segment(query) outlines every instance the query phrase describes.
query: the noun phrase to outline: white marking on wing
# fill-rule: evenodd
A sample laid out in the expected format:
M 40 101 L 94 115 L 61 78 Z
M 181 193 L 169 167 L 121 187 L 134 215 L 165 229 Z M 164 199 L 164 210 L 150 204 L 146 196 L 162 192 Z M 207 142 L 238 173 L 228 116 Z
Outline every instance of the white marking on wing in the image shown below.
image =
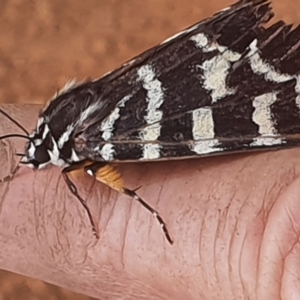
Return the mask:
M 84 110 L 79 117 L 79 121 L 77 123 L 79 124 L 84 122 L 89 116 L 95 112 L 95 110 L 99 109 L 99 103 L 97 102 L 95 102 Z
M 219 145 L 219 141 L 218 139 L 214 139 L 212 140 L 206 140 L 195 142 L 193 143 L 192 150 L 193 151 L 199 155 L 201 155 L 216 152 L 220 152 L 224 150 L 222 147 L 215 147 Z
M 197 142 L 197 140 L 214 138 L 215 133 L 214 132 L 214 123 L 212 114 L 212 110 L 211 108 L 207 108 L 203 108 L 195 109 L 192 114 L 193 122 L 193 137 Z
M 115 149 L 114 151 L 114 145 L 110 143 L 108 143 L 104 145 L 99 152 L 100 152 L 100 154 L 105 161 L 112 161 L 114 158 Z
M 112 137 L 114 129 L 114 125 L 116 121 L 120 116 L 120 108 L 125 106 L 125 104 L 132 96 L 133 95 L 128 95 L 126 96 L 120 100 L 116 107 L 106 119 L 102 121 L 100 128 L 100 129 L 103 133 L 102 134 L 102 138 L 107 141 L 108 140 Z
M 145 118 L 148 124 L 152 124 L 158 122 L 162 119 L 162 111 L 158 110 L 164 101 L 164 92 L 162 87 L 162 83 L 157 79 L 156 80 L 156 75 L 154 71 L 149 64 L 141 67 L 138 71 L 139 80 L 142 82 L 143 86 L 147 92 L 147 99 L 148 105 L 147 110 L 147 114 Z
M 291 75 L 278 72 L 275 69 L 272 65 L 264 61 L 263 60 L 260 56 L 260 52 L 257 46 L 257 39 L 256 39 L 252 41 L 252 42 L 249 46 L 249 51 L 247 55 L 249 58 L 250 66 L 252 70 L 254 73 L 264 75 L 265 79 L 269 81 L 271 81 L 279 83 L 284 82 L 290 80 L 295 77 Z
M 44 128 L 44 133 L 43 131 L 42 139 L 45 140 L 45 137 L 46 139 L 48 133 L 49 133 L 50 130 L 48 125 L 46 124 Z
M 214 103 L 228 95 L 235 94 L 235 89 L 226 87 L 226 79 L 229 72 L 230 63 L 220 55 L 218 55 L 209 60 L 205 61 L 200 67 L 203 71 L 204 88 L 211 91 L 212 102 Z
M 277 98 L 276 93 L 267 93 L 254 98 L 253 105 L 255 109 L 252 116 L 253 121 L 259 126 L 259 133 L 261 136 L 254 139 L 250 146 L 263 146 L 261 145 L 269 146 L 278 144 L 282 144 L 284 142 L 281 138 L 277 137 L 277 132 L 274 126 L 274 123 L 272 119 L 271 110 L 270 106 L 276 102 Z
M 70 136 L 74 129 L 74 125 L 72 124 L 70 125 L 68 125 L 65 132 L 61 135 L 58 141 L 58 148 L 60 149 L 64 146 L 65 142 L 67 142 L 68 141 Z
M 195 35 L 190 38 L 191 41 L 195 42 L 195 43 L 198 48 L 204 49 L 208 46 L 209 40 L 205 34 L 203 33 L 199 33 Z M 206 50 L 205 52 L 207 52 Z
M 270 64 L 264 61 L 260 56 L 260 51 L 257 45 L 257 38 L 249 45 L 249 51 L 247 55 L 249 60 L 252 71 L 257 74 L 263 75 L 266 80 L 275 82 L 280 83 L 288 81 L 294 79 L 296 79 L 295 91 L 297 95 L 295 101 L 296 105 L 300 110 L 300 75 L 293 75 L 282 73 L 278 71 Z M 264 141 L 272 145 L 274 144 L 272 139 L 271 138 L 271 142 Z M 275 143 L 279 142 L 277 138 Z
M 197 65 L 203 72 L 203 76 L 202 76 L 204 88 L 211 91 L 212 103 L 216 102 L 224 97 L 235 93 L 235 88 L 229 88 L 226 83 L 226 79 L 229 73 L 231 67 L 231 63 L 238 61 L 241 57 L 241 53 L 234 52 L 224 46 L 219 45 L 217 42 L 210 42 L 207 36 L 203 33 L 199 33 L 191 37 L 190 39 L 195 42 L 196 46 L 202 49 L 203 52 L 211 52 L 216 50 L 220 53 L 213 57 L 209 60 L 204 61 L 202 65 Z
M 156 141 L 158 138 L 160 134 L 161 127 L 159 123 L 155 123 L 147 126 L 141 131 L 140 136 L 143 141 Z
M 295 90 L 298 96 L 296 98 L 296 104 L 299 110 L 300 108 L 300 75 L 297 75 L 297 80 L 295 88 Z
M 148 125 L 140 132 L 140 137 L 142 141 L 155 141 L 159 138 L 160 134 L 161 125 L 160 124 L 163 114 L 161 110 L 158 110 L 164 101 L 164 93 L 162 83 L 157 79 L 154 71 L 149 64 L 141 67 L 138 71 L 138 76 L 145 90 L 147 90 L 147 96 L 146 101 L 148 102 L 147 111 L 147 115 L 144 117 Z M 154 143 L 152 144 L 145 144 L 143 147 L 144 151 L 143 155 L 143 159 L 159 158 L 160 154 L 159 153 L 160 146 Z
M 143 158 L 140 160 L 151 160 L 160 158 L 160 150 L 161 146 L 159 144 L 151 143 L 152 144 L 147 144 L 143 145 Z
M 215 134 L 214 131 L 214 124 L 212 112 L 211 108 L 204 107 L 194 110 L 192 115 L 193 121 L 193 137 L 194 141 L 192 147 L 192 151 L 193 151 L 200 155 L 209 153 L 216 152 L 223 150 L 222 148 L 218 147 L 219 143 L 218 139 L 214 139 Z
M 284 73 L 278 71 L 270 64 L 264 61 L 260 56 L 260 51 L 257 45 L 257 38 L 249 45 L 249 51 L 247 55 L 249 59 L 251 69 L 254 73 L 264 75 L 265 79 L 269 81 L 280 83 L 288 81 L 294 79 L 296 80 L 295 91 L 297 95 L 295 101 L 296 105 L 300 110 L 300 75 L 296 74 L 297 75 L 292 75 Z M 275 144 L 272 142 L 271 140 L 271 144 Z M 278 139 L 275 140 L 278 141 Z

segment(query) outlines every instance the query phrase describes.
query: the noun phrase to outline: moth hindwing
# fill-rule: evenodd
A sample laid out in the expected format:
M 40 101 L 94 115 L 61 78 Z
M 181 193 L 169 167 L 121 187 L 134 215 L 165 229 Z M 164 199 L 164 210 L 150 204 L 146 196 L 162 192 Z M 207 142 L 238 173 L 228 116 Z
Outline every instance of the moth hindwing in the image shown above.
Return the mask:
M 280 21 L 268 27 L 262 26 L 272 18 L 273 14 L 267 0 L 243 0 L 205 20 L 194 25 L 170 38 L 126 63 L 118 69 L 98 79 L 78 84 L 71 82 L 49 102 L 39 115 L 36 128 L 28 137 L 29 141 L 26 147 L 24 156 L 21 162 L 39 170 L 49 164 L 57 165 L 63 168 L 63 176 L 70 190 L 84 206 L 89 216 L 95 235 L 97 235 L 94 223 L 87 206 L 68 176 L 68 172 L 82 168 L 90 175 L 114 189 L 137 200 L 156 217 L 162 227 L 168 241 L 172 243 L 166 224 L 160 215 L 133 191 L 126 188 L 121 177 L 110 163 L 154 161 L 174 159 L 182 159 L 268 149 L 282 149 L 299 145 L 300 120 L 299 116 L 300 100 L 300 73 L 300 26 L 294 29 Z

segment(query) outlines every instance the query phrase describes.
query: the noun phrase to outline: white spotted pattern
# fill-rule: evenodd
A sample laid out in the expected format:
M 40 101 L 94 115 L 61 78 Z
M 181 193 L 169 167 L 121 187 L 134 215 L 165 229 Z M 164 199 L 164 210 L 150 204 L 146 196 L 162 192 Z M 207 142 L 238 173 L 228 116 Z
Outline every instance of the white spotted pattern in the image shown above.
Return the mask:
M 195 109 L 192 114 L 193 114 L 193 137 L 195 141 L 197 141 L 203 139 L 209 139 L 214 138 L 214 123 L 212 114 L 212 110 L 209 108 L 204 108 L 206 107 L 203 108 Z
M 257 74 L 264 75 L 266 80 L 275 82 L 280 83 L 288 81 L 294 79 L 296 79 L 295 91 L 297 95 L 295 102 L 300 111 L 300 75 L 293 75 L 281 73 L 275 69 L 272 65 L 264 61 L 260 56 L 260 52 L 257 45 L 257 38 L 249 45 L 249 51 L 247 55 L 249 59 L 250 65 L 253 72 Z M 276 142 L 279 143 L 278 139 L 276 139 Z M 271 142 L 272 144 L 275 142 Z M 299 115 L 300 118 L 300 112 Z
M 152 124 L 158 122 L 162 119 L 162 111 L 158 110 L 164 101 L 164 94 L 162 84 L 159 80 L 155 78 L 156 76 L 154 71 L 150 65 L 146 65 L 141 67 L 138 71 L 138 79 L 142 82 L 144 90 L 147 90 L 147 99 L 148 105 L 147 110 L 147 114 L 145 118 L 148 124 Z
M 197 66 L 203 71 L 203 85 L 205 89 L 211 91 L 212 103 L 216 102 L 224 97 L 235 93 L 235 89 L 229 88 L 226 84 L 226 79 L 229 73 L 231 66 L 232 62 L 235 62 L 239 60 L 241 56 L 241 54 L 232 51 L 223 46 L 220 45 L 216 42 L 210 42 L 206 35 L 201 33 L 195 35 L 190 38 L 195 43 L 197 47 L 201 48 L 203 52 L 209 52 L 217 50 L 221 53 L 208 60 L 204 61 L 202 65 Z
M 141 67 L 138 71 L 138 78 L 142 83 L 143 87 L 147 92 L 147 97 L 146 99 L 148 103 L 147 109 L 147 113 L 145 119 L 148 125 L 140 131 L 140 137 L 142 141 L 155 141 L 159 138 L 160 134 L 161 125 L 160 124 L 163 114 L 161 110 L 158 110 L 164 101 L 164 93 L 162 83 L 157 79 L 154 71 L 150 65 L 146 65 Z M 143 159 L 154 159 L 160 157 L 160 146 L 155 143 L 148 143 L 143 146 Z
M 300 75 L 297 76 L 297 81 L 296 85 L 295 90 L 298 96 L 296 98 L 296 104 L 300 111 Z M 299 116 L 300 118 L 300 113 Z
M 58 141 L 58 148 L 63 148 L 64 144 L 68 141 L 70 136 L 74 129 L 74 125 L 72 124 L 70 125 L 68 125 L 66 130 L 60 137 Z
M 114 125 L 116 121 L 120 116 L 120 108 L 125 106 L 125 103 L 133 96 L 131 95 L 127 95 L 121 100 L 119 102 L 116 107 L 106 119 L 102 121 L 100 128 L 100 129 L 103 133 L 102 134 L 102 138 L 107 141 L 108 140 L 112 137 L 114 129 Z
M 114 158 L 115 149 L 114 151 L 114 145 L 110 143 L 108 143 L 104 145 L 99 152 L 100 152 L 100 154 L 104 160 L 105 161 L 112 161 Z
M 151 160 L 160 158 L 160 150 L 161 146 L 159 144 L 155 143 L 149 143 L 151 144 L 147 144 L 143 145 L 143 158 L 140 160 Z
M 81 114 L 79 118 L 79 121 L 76 123 L 80 123 L 79 124 L 84 122 L 90 115 L 96 111 L 96 110 L 101 108 L 99 102 L 95 102 L 95 103 L 86 108 Z
M 268 146 L 279 144 L 281 144 L 284 142 L 281 138 L 277 137 L 277 132 L 274 126 L 273 120 L 272 119 L 271 110 L 270 106 L 276 102 L 277 98 L 276 93 L 269 93 L 258 96 L 254 99 L 253 104 L 254 110 L 252 118 L 255 123 L 259 126 L 259 133 L 261 136 L 254 139 L 253 143 L 251 143 L 251 146 L 259 146 L 263 145 Z
M 203 155 L 216 152 L 220 152 L 224 150 L 223 149 L 222 147 L 216 147 L 220 144 L 219 141 L 220 140 L 214 139 L 210 140 L 204 140 L 196 142 L 193 143 L 192 149 L 195 153 L 199 155 Z
M 218 140 L 213 137 L 215 136 L 214 129 L 214 123 L 211 109 L 207 107 L 203 107 L 205 108 L 200 108 L 193 111 L 192 115 L 193 121 L 193 137 L 194 141 L 192 146 L 192 150 L 199 155 L 206 154 L 214 152 L 222 151 L 222 148 L 216 146 L 220 144 Z
M 256 39 L 250 44 L 249 49 L 250 49 L 247 55 L 249 58 L 251 68 L 254 73 L 264 75 L 264 76 L 267 81 L 271 81 L 279 83 L 285 82 L 294 78 L 295 77 L 288 74 L 281 73 L 275 70 L 275 69 L 271 64 L 264 62 L 262 58 L 260 57 L 259 50 L 257 46 L 257 41 Z
M 160 133 L 160 131 L 161 127 L 159 123 L 155 123 L 147 126 L 141 131 L 140 136 L 142 140 L 147 141 L 154 141 L 159 137 Z

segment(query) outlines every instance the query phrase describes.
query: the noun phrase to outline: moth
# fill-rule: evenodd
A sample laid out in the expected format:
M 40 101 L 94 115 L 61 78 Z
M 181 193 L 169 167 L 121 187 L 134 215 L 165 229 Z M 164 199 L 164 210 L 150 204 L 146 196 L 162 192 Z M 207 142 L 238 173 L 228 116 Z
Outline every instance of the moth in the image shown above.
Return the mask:
M 98 79 L 81 83 L 71 82 L 57 94 L 40 113 L 35 130 L 30 134 L 23 128 L 25 135 L 11 134 L 0 138 L 20 136 L 29 140 L 19 165 L 6 180 L 16 173 L 21 163 L 38 170 L 51 164 L 61 167 L 63 177 L 72 193 L 80 200 L 88 215 L 93 231 L 97 237 L 96 227 L 88 207 L 68 175 L 72 171 L 81 169 L 99 181 L 139 202 L 156 217 L 169 243 L 173 243 L 165 222 L 158 212 L 137 195 L 136 191 L 128 189 L 112 164 L 131 162 L 139 163 L 153 161 L 196 158 L 250 151 L 283 149 L 300 145 L 300 27 L 293 28 L 281 21 L 269 26 L 263 26 L 274 16 L 268 0 L 243 0 L 184 30 L 124 64 L 119 68 Z M 9 117 L 2 109 L 2 114 Z

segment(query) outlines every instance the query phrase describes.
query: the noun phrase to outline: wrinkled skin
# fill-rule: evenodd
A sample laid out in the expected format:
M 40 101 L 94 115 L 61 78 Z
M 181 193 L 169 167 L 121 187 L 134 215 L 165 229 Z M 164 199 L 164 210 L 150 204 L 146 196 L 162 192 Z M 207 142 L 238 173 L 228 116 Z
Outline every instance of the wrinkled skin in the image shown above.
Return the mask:
M 59 168 L 53 167 L 35 172 L 24 166 L 10 183 L 0 185 L 1 204 L 0 209 L 0 268 L 38 278 L 81 293 L 103 299 L 223 299 L 286 299 L 291 300 L 300 298 L 300 245 L 299 241 L 300 227 L 299 213 L 300 209 L 300 149 L 281 151 L 161 163 L 122 165 L 120 169 L 129 188 L 141 187 L 138 193 L 159 211 L 166 221 L 175 243 L 172 247 L 167 243 L 155 219 L 142 207 L 127 197 L 112 191 L 86 176 L 75 179 L 78 188 L 86 198 L 100 233 L 99 241 L 93 237 L 86 214 L 78 200 L 71 195 L 61 177 Z M 17 161 L 12 155 L 16 149 L 20 152 L 24 146 L 24 140 L 1 141 L 0 154 L 1 166 L 0 177 L 4 176 Z M 25 128 L 33 128 L 39 108 L 35 106 L 22 106 L 4 105 L 0 106 L 18 120 L 26 120 Z M 15 126 L 0 116 L 0 134 L 17 132 Z

